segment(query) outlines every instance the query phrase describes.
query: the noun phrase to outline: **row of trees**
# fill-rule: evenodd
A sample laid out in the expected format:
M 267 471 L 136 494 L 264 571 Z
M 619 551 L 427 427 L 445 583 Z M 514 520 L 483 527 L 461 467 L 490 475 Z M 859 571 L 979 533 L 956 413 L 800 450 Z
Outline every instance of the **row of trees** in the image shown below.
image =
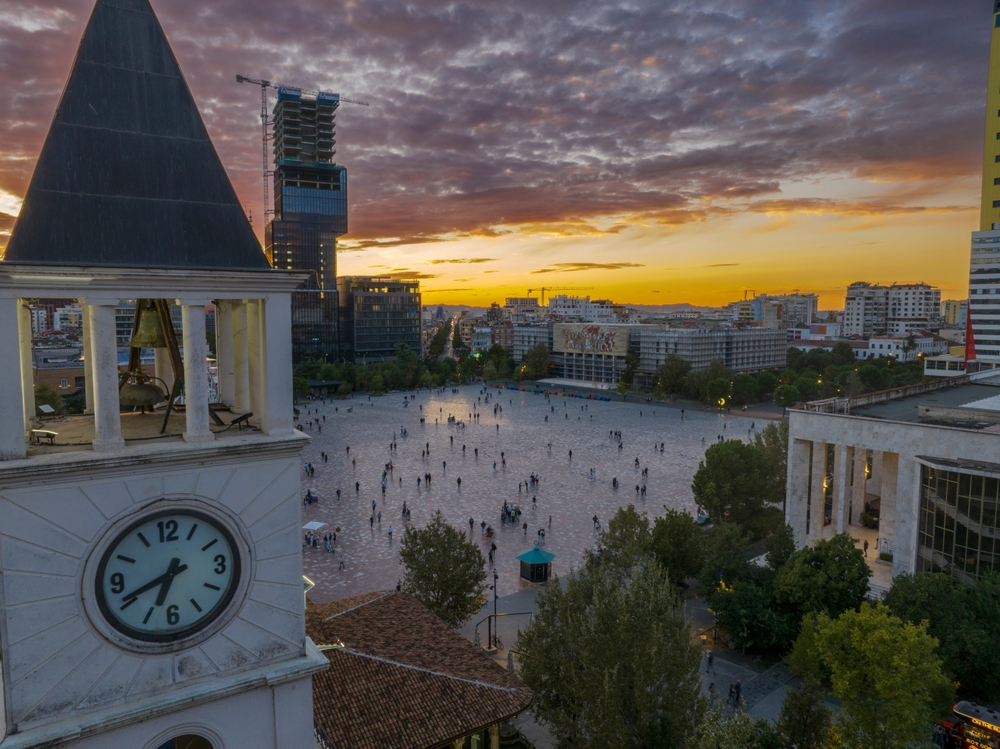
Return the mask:
M 701 574 L 716 591 L 727 592 L 744 562 L 738 525 L 725 523 L 706 535 L 687 517 L 672 512 L 652 523 L 631 506 L 618 511 L 598 540 L 599 549 L 564 586 L 552 585 L 537 598 L 538 612 L 518 642 L 524 680 L 535 693 L 534 712 L 550 729 L 561 747 L 709 747 L 720 749 L 813 749 L 836 746 L 910 747 L 928 740 L 936 707 L 947 704 L 950 688 L 935 641 L 924 624 L 905 622 L 885 606 L 864 603 L 868 570 L 853 569 L 853 584 L 824 585 L 820 575 L 834 576 L 838 556 L 851 556 L 848 567 L 866 566 L 849 540 L 828 541 L 818 556 L 793 550 L 788 530 L 772 535 L 765 569 L 780 577 L 785 606 L 807 613 L 801 636 L 787 628 L 805 664 L 806 686 L 788 693 L 778 723 L 754 722 L 742 710 L 728 716 L 700 695 L 700 656 L 674 582 L 688 573 L 665 566 L 686 559 L 671 541 L 682 537 L 688 553 L 697 545 L 706 546 Z M 841 700 L 842 709 L 835 722 L 824 702 L 824 685 Z M 767 614 L 755 627 L 766 629 Z
M 841 342 L 835 345 L 832 351 L 814 349 L 807 352 L 797 348 L 788 348 L 788 368 L 779 372 L 764 372 L 757 375 L 734 375 L 721 360 L 713 360 L 707 368 L 693 371 L 685 360 L 675 354 L 670 354 L 654 374 L 653 392 L 659 397 L 678 396 L 708 404 L 730 404 L 741 405 L 773 399 L 778 406 L 790 406 L 799 401 L 843 395 L 854 395 L 917 382 L 923 377 L 922 362 L 902 363 L 883 357 L 861 363 L 856 360 L 849 344 Z

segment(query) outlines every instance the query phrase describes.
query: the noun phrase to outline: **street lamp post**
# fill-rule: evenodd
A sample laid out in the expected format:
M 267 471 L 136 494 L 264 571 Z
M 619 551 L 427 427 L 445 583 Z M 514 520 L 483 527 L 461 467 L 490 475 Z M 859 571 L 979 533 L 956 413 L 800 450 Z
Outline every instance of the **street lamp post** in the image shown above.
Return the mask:
M 498 574 L 496 568 L 494 568 L 493 572 L 494 586 L 493 584 L 494 600 L 494 618 L 493 639 L 491 643 L 494 648 L 497 648 L 496 640 L 497 638 L 497 610 L 498 592 L 497 588 L 498 578 Z

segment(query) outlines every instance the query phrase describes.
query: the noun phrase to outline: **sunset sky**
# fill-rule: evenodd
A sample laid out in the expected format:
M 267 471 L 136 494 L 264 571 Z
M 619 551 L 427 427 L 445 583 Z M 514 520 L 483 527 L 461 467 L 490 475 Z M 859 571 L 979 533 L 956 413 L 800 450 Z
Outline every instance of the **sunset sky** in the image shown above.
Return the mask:
M 950 299 L 967 294 L 969 233 L 977 228 L 992 2 L 982 0 L 425 0 L 152 0 L 231 179 L 262 233 L 260 89 L 234 81 L 237 73 L 368 100 L 371 107 L 343 104 L 338 113 L 336 161 L 349 169 L 350 233 L 341 240 L 337 273 L 419 276 L 426 303 L 486 305 L 542 287 L 593 287 L 577 293 L 637 304 L 722 304 L 755 292 L 816 291 L 822 308 L 843 307 L 844 287 L 852 281 L 933 283 Z M 0 14 L 0 244 L 5 246 L 94 0 L 2 0 Z

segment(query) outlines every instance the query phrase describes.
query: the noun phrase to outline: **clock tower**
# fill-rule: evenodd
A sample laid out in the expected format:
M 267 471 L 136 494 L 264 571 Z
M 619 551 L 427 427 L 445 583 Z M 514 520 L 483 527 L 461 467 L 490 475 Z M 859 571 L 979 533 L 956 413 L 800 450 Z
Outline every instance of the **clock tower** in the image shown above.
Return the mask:
M 0 267 L 0 598 L 0 645 L 2 649 L 0 749 L 42 748 L 214 749 L 314 747 L 311 677 L 328 665 L 305 633 L 301 548 L 300 452 L 307 439 L 292 426 L 291 294 L 306 275 L 270 269 L 210 139 L 172 51 L 147 0 L 97 0 Z M 82 336 L 84 413 L 37 421 L 29 300 L 41 297 L 76 298 L 83 312 Z M 206 306 L 215 307 L 218 402 L 210 402 Z M 115 311 L 122 299 L 135 300 L 136 315 L 130 349 L 120 350 Z M 176 330 L 169 310 L 181 308 L 182 325 Z

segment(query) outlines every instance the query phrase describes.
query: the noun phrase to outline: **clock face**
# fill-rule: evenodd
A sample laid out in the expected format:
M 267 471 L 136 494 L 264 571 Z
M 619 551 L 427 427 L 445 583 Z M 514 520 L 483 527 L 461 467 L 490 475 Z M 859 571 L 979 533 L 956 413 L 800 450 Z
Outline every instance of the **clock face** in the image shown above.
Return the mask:
M 235 593 L 240 574 L 240 557 L 232 535 L 218 521 L 203 513 L 179 509 L 164 511 L 145 516 L 120 532 L 108 547 L 100 561 L 96 577 L 96 599 L 101 612 L 111 626 L 131 638 L 153 642 L 166 642 L 181 639 L 209 625 L 223 612 Z

